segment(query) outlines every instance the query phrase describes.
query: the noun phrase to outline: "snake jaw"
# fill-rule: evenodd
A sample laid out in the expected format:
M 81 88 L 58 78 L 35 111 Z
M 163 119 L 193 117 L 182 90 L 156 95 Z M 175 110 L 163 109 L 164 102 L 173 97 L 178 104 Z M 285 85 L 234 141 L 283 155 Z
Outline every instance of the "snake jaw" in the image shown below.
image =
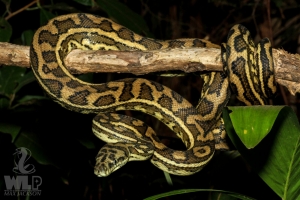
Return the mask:
M 98 176 L 99 177 L 105 177 L 109 175 L 113 172 L 125 165 L 129 160 L 129 151 L 125 144 L 123 143 L 108 143 L 101 148 L 97 155 L 96 159 L 96 163 L 94 169 L 94 174 Z
M 128 159 L 127 159 L 123 157 L 118 158 L 120 159 L 112 160 L 106 160 L 101 162 L 101 160 L 97 159 L 96 162 L 94 169 L 94 174 L 98 176 L 99 177 L 104 177 L 109 176 L 109 175 L 123 166 L 127 163 Z M 102 157 L 99 158 L 102 159 Z
M 111 174 L 112 173 L 110 169 L 109 171 L 109 168 L 103 164 L 99 164 L 101 165 L 95 165 L 94 172 L 94 174 L 98 176 L 99 177 L 105 177 Z

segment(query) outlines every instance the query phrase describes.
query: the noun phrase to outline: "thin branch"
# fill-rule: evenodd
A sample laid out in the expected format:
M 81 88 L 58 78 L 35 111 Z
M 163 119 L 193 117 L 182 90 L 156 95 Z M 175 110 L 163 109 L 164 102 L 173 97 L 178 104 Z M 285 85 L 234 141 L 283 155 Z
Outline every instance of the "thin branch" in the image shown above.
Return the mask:
M 68 54 L 64 61 L 64 62 L 71 73 L 75 74 L 93 72 L 103 72 L 130 73 L 139 75 L 156 72 L 180 70 L 186 73 L 201 71 L 222 71 L 223 67 L 221 62 L 220 49 L 212 48 L 186 48 L 184 49 L 171 49 L 148 51 L 92 51 L 74 50 Z M 291 94 L 300 93 L 300 55 L 296 54 L 292 54 L 280 49 L 273 49 L 273 57 L 275 72 L 275 76 L 277 83 L 287 87 Z M 29 47 L 10 44 L 8 43 L 0 43 L 0 64 L 7 65 L 11 65 L 23 67 L 30 67 L 29 51 Z
M 25 6 L 16 11 L 12 13 L 8 13 L 10 14 L 6 17 L 5 18 L 6 21 L 12 17 L 25 10 L 39 1 L 40 0 L 35 0 Z

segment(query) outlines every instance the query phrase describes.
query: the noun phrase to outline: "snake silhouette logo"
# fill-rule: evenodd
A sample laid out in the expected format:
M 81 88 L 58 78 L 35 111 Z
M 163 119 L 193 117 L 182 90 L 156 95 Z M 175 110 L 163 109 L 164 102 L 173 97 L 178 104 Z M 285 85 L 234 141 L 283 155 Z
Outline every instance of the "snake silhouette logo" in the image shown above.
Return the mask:
M 40 176 L 36 175 L 31 175 L 36 171 L 34 166 L 32 164 L 28 164 L 28 161 L 31 156 L 31 151 L 28 149 L 24 147 L 20 147 L 16 149 L 14 153 L 13 152 L 15 166 L 12 170 L 14 173 L 14 175 L 4 175 L 5 184 L 6 186 L 6 190 L 4 190 L 4 196 L 39 196 L 41 195 L 41 191 L 39 188 L 42 183 L 42 179 Z
M 30 174 L 35 172 L 35 168 L 32 164 L 28 164 L 26 163 L 31 156 L 31 151 L 28 149 L 24 147 L 19 147 L 21 148 L 17 148 L 15 153 L 14 154 L 16 157 L 14 161 L 15 162 L 15 166 L 13 169 L 14 172 L 18 174 Z

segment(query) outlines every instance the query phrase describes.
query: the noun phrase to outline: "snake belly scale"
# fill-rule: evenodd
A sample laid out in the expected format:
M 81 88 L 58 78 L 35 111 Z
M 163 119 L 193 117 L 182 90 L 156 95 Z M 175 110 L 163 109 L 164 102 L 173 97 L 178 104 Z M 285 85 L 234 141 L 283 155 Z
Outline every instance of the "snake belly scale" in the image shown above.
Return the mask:
M 95 50 L 121 50 L 136 51 L 170 48 L 199 47 L 209 47 L 219 48 L 219 46 L 200 39 L 183 39 L 163 41 L 143 37 L 115 23 L 108 19 L 88 14 L 70 14 L 57 17 L 49 21 L 47 25 L 39 28 L 34 36 L 30 51 L 31 66 L 38 82 L 50 97 L 67 109 L 83 113 L 98 113 L 93 122 L 93 130 L 96 136 L 109 143 L 115 142 L 119 145 L 106 144 L 99 152 L 100 159 L 96 162 L 95 173 L 99 176 L 105 176 L 122 166 L 127 155 L 127 150 L 132 153 L 130 160 L 141 160 L 152 157 L 151 162 L 159 168 L 167 172 L 178 175 L 188 175 L 198 172 L 211 160 L 215 150 L 215 141 L 212 129 L 219 122 L 222 108 L 226 105 L 229 97 L 229 84 L 225 74 L 221 73 L 211 73 L 207 75 L 203 75 L 205 82 L 200 102 L 196 108 L 174 91 L 156 82 L 138 78 L 132 78 L 99 84 L 86 83 L 72 76 L 65 67 L 63 59 L 72 49 Z M 180 137 L 187 148 L 186 151 L 171 150 L 160 142 L 152 129 L 139 120 L 117 114 L 110 113 L 119 110 L 136 110 L 152 115 L 164 123 Z M 130 145 L 124 146 L 123 142 L 119 142 L 120 138 L 123 141 L 132 141 Z M 101 164 L 108 159 L 113 162 Z M 231 56 L 227 54 L 222 56 L 227 59 Z M 132 137 L 131 132 L 137 135 Z

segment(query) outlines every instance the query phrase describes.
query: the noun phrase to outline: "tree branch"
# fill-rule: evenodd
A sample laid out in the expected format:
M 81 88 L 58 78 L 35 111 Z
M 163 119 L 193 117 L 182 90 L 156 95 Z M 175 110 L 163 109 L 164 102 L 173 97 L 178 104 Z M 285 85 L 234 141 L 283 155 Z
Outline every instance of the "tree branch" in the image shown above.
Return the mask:
M 70 72 L 74 74 L 93 72 L 105 72 L 128 73 L 139 75 L 146 74 L 152 72 L 179 70 L 187 73 L 199 71 L 222 71 L 223 67 L 221 62 L 220 49 L 210 48 L 188 48 L 184 49 L 171 49 L 148 51 L 100 51 L 91 51 L 73 50 L 65 59 L 65 63 Z M 275 77 L 277 82 L 282 85 L 287 87 L 291 94 L 300 93 L 300 55 L 296 54 L 290 54 L 283 50 L 273 49 L 273 58 L 275 70 Z M 13 65 L 23 67 L 30 67 L 29 51 L 29 47 L 28 47 L 6 43 L 0 43 L 0 64 L 9 65 Z

